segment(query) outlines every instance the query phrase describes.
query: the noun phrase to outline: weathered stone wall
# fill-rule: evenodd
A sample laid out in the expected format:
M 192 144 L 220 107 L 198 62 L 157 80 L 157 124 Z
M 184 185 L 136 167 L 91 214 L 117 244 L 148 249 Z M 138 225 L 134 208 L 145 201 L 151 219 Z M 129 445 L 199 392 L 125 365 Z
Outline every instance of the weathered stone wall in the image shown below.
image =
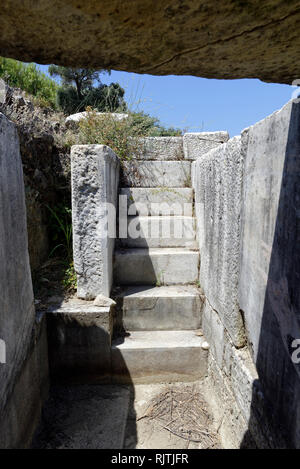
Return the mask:
M 218 405 L 225 402 L 221 431 L 230 445 L 269 447 L 300 447 L 300 365 L 292 361 L 293 341 L 300 338 L 300 295 L 299 291 L 300 267 L 300 103 L 289 102 L 284 108 L 244 131 L 241 137 L 237 137 L 201 156 L 193 165 L 193 170 L 201 261 L 200 272 L 200 282 L 206 297 L 206 303 L 203 314 L 203 331 L 211 346 L 209 375 Z
M 114 238 L 109 235 L 106 224 L 107 220 L 105 208 L 107 203 L 117 207 L 117 203 L 119 176 L 119 159 L 111 149 L 104 145 L 78 145 L 72 147 L 71 155 L 72 177 L 72 200 L 74 264 L 77 275 L 78 297 L 87 300 L 92 299 L 101 293 L 109 297 L 113 279 L 112 264 L 114 245 Z
M 241 206 L 243 157 L 241 149 L 241 137 L 235 137 L 226 144 L 221 145 L 195 161 L 193 170 L 194 176 L 195 198 L 199 243 L 201 259 L 200 272 L 200 283 L 212 308 L 218 312 L 232 339 L 236 346 L 242 346 L 245 340 L 243 328 L 243 322 L 239 308 L 238 299 L 240 234 L 240 218 Z
M 70 148 L 64 145 L 68 131 L 64 122 L 65 116 L 48 108 L 39 107 L 33 97 L 29 98 L 22 90 L 6 86 L 5 100 L 0 103 L 0 111 L 7 117 L 16 124 L 19 137 L 25 187 L 25 195 L 27 214 L 28 245 L 31 270 L 34 274 L 47 258 L 50 250 L 52 250 L 51 241 L 52 230 L 48 206 L 55 210 L 60 205 L 70 206 L 71 202 L 70 193 Z
M 240 280 L 240 306 L 244 312 L 245 324 L 251 352 L 256 364 L 265 401 L 272 403 L 271 409 L 266 409 L 273 427 L 278 429 L 283 439 L 288 446 L 300 448 L 300 364 L 292 361 L 294 339 L 300 339 L 300 155 L 300 104 L 290 101 L 284 108 L 262 121 L 251 127 L 248 131 L 247 155 L 245 165 L 242 225 L 241 273 Z M 254 405 L 250 422 L 258 416 Z
M 44 322 L 36 323 L 28 250 L 25 199 L 22 166 L 19 147 L 19 141 L 15 125 L 0 113 L 0 289 L 1 293 L 0 302 L 0 337 L 6 344 L 6 362 L 0 364 L 0 447 L 16 447 L 25 445 L 29 443 L 40 415 L 42 401 L 47 385 L 47 356 Z

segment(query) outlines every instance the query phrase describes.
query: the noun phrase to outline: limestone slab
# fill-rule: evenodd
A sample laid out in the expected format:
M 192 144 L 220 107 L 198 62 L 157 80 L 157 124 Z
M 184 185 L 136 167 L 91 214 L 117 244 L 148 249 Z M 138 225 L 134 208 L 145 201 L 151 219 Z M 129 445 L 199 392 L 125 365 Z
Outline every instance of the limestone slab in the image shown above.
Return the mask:
M 235 137 L 226 143 L 211 151 L 194 163 L 195 209 L 197 218 L 199 247 L 201 255 L 200 278 L 200 283 L 212 308 L 216 310 L 236 346 L 241 346 L 245 341 L 242 316 L 239 309 L 238 290 L 240 259 L 241 218 L 243 170 L 244 155 L 240 137 Z
M 185 133 L 183 137 L 184 158 L 188 160 L 196 160 L 204 155 L 209 151 L 221 145 L 229 140 L 229 135 L 227 131 L 219 131 L 215 132 L 209 132 L 189 133 Z
M 225 0 L 216 9 L 214 3 L 204 0 L 163 1 L 162 8 L 153 8 L 153 0 L 132 0 L 121 7 L 117 1 L 99 3 L 99 0 L 69 1 L 58 0 L 54 1 L 25 2 L 21 0 L 7 0 L 3 3 L 0 28 L 0 54 L 4 57 L 10 57 L 20 60 L 44 64 L 55 63 L 63 66 L 115 70 L 154 75 L 184 75 L 223 79 L 251 78 L 255 77 L 267 82 L 290 83 L 300 76 L 297 60 L 298 50 L 299 6 L 297 1 L 287 2 L 269 0 L 263 8 L 258 0 L 241 4 Z M 130 98 L 134 107 L 143 89 L 136 84 L 136 95 Z M 216 101 L 218 97 L 212 88 L 210 99 Z M 170 88 L 176 77 L 170 77 Z M 161 103 L 155 103 L 155 108 L 161 108 Z M 199 114 L 202 119 L 200 99 Z M 45 45 L 45 37 L 51 39 Z M 36 31 L 32 35 L 33 24 Z
M 255 358 L 261 345 L 262 349 L 264 341 L 270 342 L 271 338 L 265 337 L 270 333 L 263 328 L 269 308 L 275 315 L 280 326 L 282 338 L 287 354 L 291 355 L 291 339 L 300 337 L 300 321 L 298 312 L 300 307 L 299 282 L 300 243 L 299 226 L 300 203 L 299 192 L 300 167 L 299 163 L 300 143 L 299 136 L 300 104 L 290 102 L 284 107 L 248 129 L 243 136 L 247 143 L 247 155 L 245 169 L 243 200 L 241 263 L 241 272 L 239 290 L 240 305 L 244 312 L 247 329 Z
M 117 201 L 119 174 L 119 159 L 111 149 L 104 145 L 79 145 L 72 147 L 71 156 L 72 184 L 72 207 L 73 229 L 74 264 L 77 277 L 77 292 L 79 297 L 85 299 L 93 299 L 101 293 L 109 297 L 112 283 L 112 261 L 115 238 L 107 232 L 106 203 L 111 204 L 116 207 Z M 113 221 L 115 228 L 116 222 L 116 217 Z
M 191 166 L 189 161 L 147 161 L 131 160 L 123 162 L 122 167 L 122 185 L 129 187 L 145 187 L 149 188 L 160 187 L 191 187 Z
M 53 379 L 59 382 L 75 383 L 79 384 L 109 382 L 111 369 L 110 358 L 110 351 L 112 331 L 112 306 L 108 307 L 100 307 L 93 305 L 93 302 L 75 300 L 73 301 L 67 301 L 59 305 L 51 305 L 46 312 L 47 320 L 50 371 Z
M 193 188 L 169 188 L 165 187 L 153 188 L 143 188 L 129 187 L 120 189 L 120 196 L 127 196 L 128 215 L 136 215 L 145 216 L 150 215 L 178 215 L 193 216 Z
M 43 344 L 47 350 L 45 337 L 42 341 L 37 337 L 39 328 L 35 322 L 35 310 L 29 259 L 25 196 L 22 164 L 17 127 L 0 112 L 0 293 L 0 335 L 1 345 L 5 350 L 5 357 L 1 356 L 0 371 L 0 444 L 1 448 L 11 448 L 22 447 L 30 440 L 35 425 L 40 417 L 42 403 L 44 398 L 43 389 L 44 374 L 47 375 L 47 352 L 43 355 Z
M 124 288 L 117 296 L 117 302 L 121 317 L 117 319 L 122 322 L 124 328 L 131 331 L 135 330 L 183 330 L 198 329 L 201 323 L 202 307 L 202 301 L 199 294 L 199 290 L 193 286 L 170 286 L 154 287 L 144 286 Z
M 196 233 L 196 227 L 195 218 L 191 217 L 173 216 L 169 217 L 165 216 L 155 216 L 145 217 L 139 216 L 137 217 L 128 217 L 127 222 L 127 229 L 128 237 L 119 239 L 120 245 L 124 247 L 150 248 L 169 247 L 178 247 L 197 248 Z
M 147 137 L 139 140 L 138 148 L 133 157 L 143 160 L 180 160 L 184 158 L 183 151 L 183 136 L 175 137 L 168 136 L 164 137 Z
M 207 352 L 201 348 L 203 338 L 197 336 L 194 331 L 137 331 L 131 333 L 129 337 L 114 342 L 112 346 L 112 362 L 113 382 L 118 383 L 126 383 L 130 382 L 139 383 L 144 383 L 184 381 L 193 381 L 205 376 L 207 368 Z
M 115 251 L 114 278 L 116 284 L 124 285 L 167 284 L 165 285 L 195 283 L 198 278 L 199 252 L 181 248 L 164 248 L 136 249 L 126 249 Z

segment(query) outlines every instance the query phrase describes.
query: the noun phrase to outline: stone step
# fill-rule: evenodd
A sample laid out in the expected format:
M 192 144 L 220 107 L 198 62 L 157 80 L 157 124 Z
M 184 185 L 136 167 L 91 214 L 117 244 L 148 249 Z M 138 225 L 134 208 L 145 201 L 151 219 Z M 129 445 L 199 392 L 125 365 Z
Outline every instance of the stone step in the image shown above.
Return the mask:
M 178 215 L 193 216 L 193 189 L 189 188 L 169 188 L 165 187 L 149 188 L 125 187 L 127 188 L 120 188 L 120 195 L 127 198 L 127 203 L 128 215 L 138 215 L 142 216 L 155 215 Z
M 194 331 L 134 331 L 129 336 L 112 342 L 112 379 L 113 383 L 147 383 L 189 381 L 198 380 L 206 375 L 207 367 L 207 357 L 208 351 L 203 349 L 204 341 L 203 337 L 199 337 Z
M 126 187 L 145 187 L 149 188 L 158 187 L 191 187 L 191 161 L 146 161 L 134 159 L 129 161 L 124 161 L 122 165 L 121 178 L 122 184 Z
M 155 285 L 190 284 L 198 281 L 199 271 L 199 252 L 183 248 L 152 248 L 148 249 L 136 248 L 115 251 L 114 274 L 115 285 Z
M 137 216 L 135 217 L 127 217 L 127 238 L 120 238 L 118 242 L 120 246 L 127 247 L 149 248 L 164 247 L 185 247 L 193 249 L 197 249 L 196 232 L 196 219 L 192 217 L 176 216 L 150 216 L 145 217 Z
M 201 325 L 202 301 L 198 290 L 195 286 L 187 285 L 169 286 L 156 287 L 142 286 L 136 287 L 131 286 L 120 290 L 115 297 L 117 304 L 116 310 L 117 314 L 116 320 L 118 329 L 123 329 L 132 331 L 147 330 L 189 330 L 198 329 Z
M 183 136 L 175 137 L 168 136 L 166 137 L 150 137 L 140 138 L 134 156 L 135 158 L 143 160 L 180 160 L 184 158 L 183 149 Z
M 184 134 L 183 138 L 184 158 L 190 160 L 196 160 L 201 157 L 209 151 L 226 142 L 229 140 L 229 135 L 227 131 L 218 131 L 214 132 L 210 132 L 188 133 Z

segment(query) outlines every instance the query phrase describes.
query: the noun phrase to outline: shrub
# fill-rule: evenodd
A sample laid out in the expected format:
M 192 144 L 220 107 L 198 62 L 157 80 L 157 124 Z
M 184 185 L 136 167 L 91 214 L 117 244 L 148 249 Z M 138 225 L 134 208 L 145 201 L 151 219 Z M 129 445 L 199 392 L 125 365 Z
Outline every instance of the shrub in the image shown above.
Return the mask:
M 145 136 L 178 136 L 182 135 L 182 131 L 180 129 L 176 129 L 172 127 L 168 128 L 161 125 L 159 119 L 153 117 L 146 113 L 142 112 L 135 112 L 131 114 L 132 119 L 131 124 L 133 128 L 137 127 Z
M 40 105 L 48 106 L 54 108 L 56 107 L 56 97 L 59 86 L 54 81 L 39 70 L 35 64 L 25 64 L 16 60 L 4 58 L 0 57 L 0 77 L 10 85 L 10 86 L 20 88 L 31 95 L 35 97 Z
M 109 146 L 120 158 L 122 160 L 129 160 L 132 155 L 136 151 L 139 144 L 137 137 L 142 136 L 142 130 L 137 127 L 131 127 L 131 117 L 126 118 L 118 121 L 114 116 L 108 113 L 103 115 L 98 115 L 96 111 L 89 108 L 87 108 L 87 114 L 86 118 L 82 119 L 79 124 L 79 140 L 81 144 L 101 144 Z
M 118 121 L 114 116 L 108 113 L 103 115 L 98 115 L 96 111 L 87 107 L 87 116 L 79 122 L 79 144 L 101 144 L 109 146 L 122 160 L 128 160 L 132 158 L 133 154 L 139 153 L 143 148 L 143 143 L 139 138 L 150 136 L 161 136 L 160 127 L 156 127 L 157 119 L 141 113 L 129 113 L 127 118 Z M 181 131 L 174 131 L 175 135 L 180 135 Z M 165 128 L 165 135 L 170 135 Z

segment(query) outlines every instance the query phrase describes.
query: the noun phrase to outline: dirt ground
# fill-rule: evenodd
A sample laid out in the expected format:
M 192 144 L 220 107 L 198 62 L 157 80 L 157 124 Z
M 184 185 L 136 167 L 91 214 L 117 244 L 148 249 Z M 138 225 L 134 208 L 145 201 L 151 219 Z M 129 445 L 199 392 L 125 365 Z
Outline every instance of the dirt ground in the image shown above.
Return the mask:
M 136 385 L 131 391 L 131 397 L 133 414 L 129 414 L 125 433 L 124 448 L 151 449 L 198 449 L 221 448 L 221 444 L 217 434 L 218 424 L 214 419 L 208 404 L 204 398 L 204 382 L 191 383 L 160 384 L 150 385 Z
M 78 448 L 121 449 L 209 449 L 222 447 L 218 435 L 218 422 L 214 419 L 208 404 L 204 399 L 205 391 L 203 382 L 183 383 L 127 386 L 107 385 L 56 386 L 51 389 L 51 393 L 43 413 L 43 418 L 33 443 L 33 448 L 50 449 Z

